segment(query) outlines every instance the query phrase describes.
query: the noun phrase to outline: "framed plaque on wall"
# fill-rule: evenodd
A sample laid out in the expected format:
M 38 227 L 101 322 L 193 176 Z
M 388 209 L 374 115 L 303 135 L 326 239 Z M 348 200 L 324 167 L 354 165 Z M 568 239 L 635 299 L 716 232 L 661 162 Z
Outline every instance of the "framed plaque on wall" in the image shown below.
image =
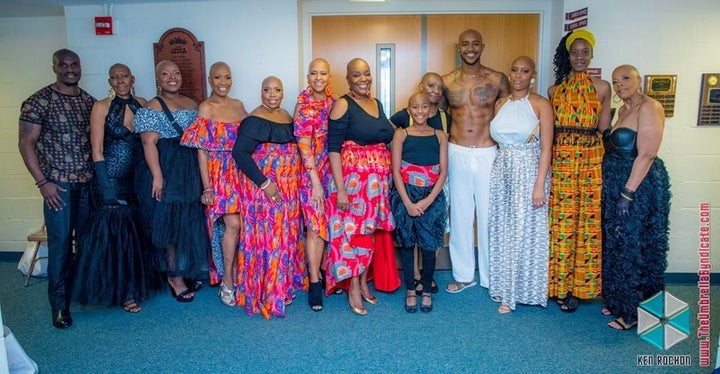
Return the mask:
M 181 28 L 173 28 L 166 31 L 157 43 L 153 43 L 154 51 L 154 62 L 156 66 L 161 60 L 169 60 L 174 62 L 180 69 L 182 76 L 182 85 L 179 93 L 192 98 L 198 103 L 202 102 L 207 96 L 207 88 L 205 68 L 204 42 L 198 41 L 194 35 L 188 30 Z

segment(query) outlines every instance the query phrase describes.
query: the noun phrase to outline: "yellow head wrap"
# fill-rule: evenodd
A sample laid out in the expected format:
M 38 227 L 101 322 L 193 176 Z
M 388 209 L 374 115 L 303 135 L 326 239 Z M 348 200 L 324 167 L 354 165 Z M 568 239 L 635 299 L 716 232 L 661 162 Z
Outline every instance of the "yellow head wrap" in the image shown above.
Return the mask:
M 569 52 L 573 42 L 577 39 L 582 39 L 588 42 L 594 50 L 595 41 L 595 37 L 591 32 L 586 29 L 577 29 L 572 32 L 566 40 L 566 48 Z

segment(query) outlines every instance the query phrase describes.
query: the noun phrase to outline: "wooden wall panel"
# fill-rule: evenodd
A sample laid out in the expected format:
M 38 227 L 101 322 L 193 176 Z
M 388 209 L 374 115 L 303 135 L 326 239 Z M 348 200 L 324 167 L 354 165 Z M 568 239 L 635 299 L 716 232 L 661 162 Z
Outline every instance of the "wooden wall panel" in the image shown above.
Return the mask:
M 471 14 L 467 15 L 427 15 L 427 34 L 428 64 L 427 71 L 434 71 L 444 75 L 456 68 L 456 46 L 459 34 L 467 29 L 475 29 L 482 34 L 485 47 L 481 57 L 482 64 L 498 71 L 508 73 L 512 62 L 515 58 L 524 55 L 530 56 L 537 61 L 539 34 L 539 16 L 535 14 Z
M 464 15 L 398 15 L 316 16 L 312 17 L 312 57 L 323 57 L 330 61 L 333 79 L 331 85 L 337 96 L 347 92 L 345 70 L 347 62 L 354 57 L 361 57 L 367 60 L 376 79 L 376 44 L 394 43 L 396 56 L 395 108 L 385 110 L 388 116 L 406 106 L 408 97 L 416 90 L 423 71 L 434 71 L 443 75 L 456 68 L 456 45 L 459 34 L 466 29 L 473 28 L 481 32 L 485 46 L 481 59 L 482 64 L 506 74 L 514 58 L 525 54 L 537 60 L 539 33 L 539 16 L 535 14 L 468 14 Z M 422 39 L 422 17 L 426 17 L 427 39 L 424 46 Z M 427 66 L 421 66 L 422 47 L 427 49 Z
M 313 16 L 312 21 L 312 57 L 323 57 L 330 62 L 332 74 L 332 88 L 337 97 L 344 94 L 349 90 L 345 79 L 347 61 L 359 56 L 369 62 L 373 75 L 373 88 L 377 89 L 376 54 L 376 44 L 395 44 L 395 104 L 396 108 L 384 108 L 388 118 L 397 110 L 406 106 L 407 99 L 417 86 L 421 70 L 420 62 L 421 44 L 421 18 L 418 14 L 408 16 Z

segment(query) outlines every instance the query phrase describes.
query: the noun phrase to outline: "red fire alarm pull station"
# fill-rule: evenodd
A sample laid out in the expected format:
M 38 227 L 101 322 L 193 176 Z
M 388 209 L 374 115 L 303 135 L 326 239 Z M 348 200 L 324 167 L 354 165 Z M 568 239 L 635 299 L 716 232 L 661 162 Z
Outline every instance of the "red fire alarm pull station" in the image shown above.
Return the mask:
M 108 16 L 99 16 L 95 18 L 95 29 L 96 35 L 113 35 L 112 21 L 112 17 Z

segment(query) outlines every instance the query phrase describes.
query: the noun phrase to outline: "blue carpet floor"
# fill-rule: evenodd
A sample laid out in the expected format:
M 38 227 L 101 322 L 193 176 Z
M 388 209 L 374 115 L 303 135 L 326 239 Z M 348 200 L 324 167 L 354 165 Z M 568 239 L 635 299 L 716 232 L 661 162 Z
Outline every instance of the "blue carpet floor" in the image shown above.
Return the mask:
M 16 263 L 0 262 L 0 304 L 3 320 L 44 373 L 267 373 L 271 372 L 294 373 L 556 373 L 710 373 L 712 369 L 699 367 L 697 331 L 697 287 L 693 285 L 668 284 L 668 291 L 691 306 L 692 335 L 665 352 L 636 336 L 635 331 L 614 331 L 605 325 L 610 318 L 600 315 L 601 301 L 583 302 L 575 314 L 562 313 L 552 300 L 547 308 L 519 305 L 514 313 L 503 315 L 497 313 L 497 306 L 479 286 L 458 294 L 438 293 L 432 313 L 407 314 L 403 309 L 404 291 L 377 294 L 379 305 L 366 305 L 369 312 L 364 318 L 348 311 L 346 295 L 335 295 L 325 299 L 325 309 L 317 314 L 308 308 L 305 293 L 300 293 L 292 306 L 287 308 L 287 317 L 267 320 L 258 315 L 249 317 L 242 308 L 224 306 L 219 301 L 216 288 L 204 287 L 190 304 L 179 304 L 167 294 L 161 294 L 143 303 L 141 313 L 131 314 L 119 309 L 72 307 L 74 326 L 66 330 L 52 328 L 45 279 L 33 279 L 28 288 L 23 287 L 24 277 L 15 268 Z M 637 355 L 690 354 L 693 366 L 680 368 L 637 367 Z M 716 297 L 712 306 L 712 363 L 715 364 L 718 330 L 720 326 L 720 298 Z M 450 271 L 439 271 L 436 278 L 441 288 L 452 280 Z

